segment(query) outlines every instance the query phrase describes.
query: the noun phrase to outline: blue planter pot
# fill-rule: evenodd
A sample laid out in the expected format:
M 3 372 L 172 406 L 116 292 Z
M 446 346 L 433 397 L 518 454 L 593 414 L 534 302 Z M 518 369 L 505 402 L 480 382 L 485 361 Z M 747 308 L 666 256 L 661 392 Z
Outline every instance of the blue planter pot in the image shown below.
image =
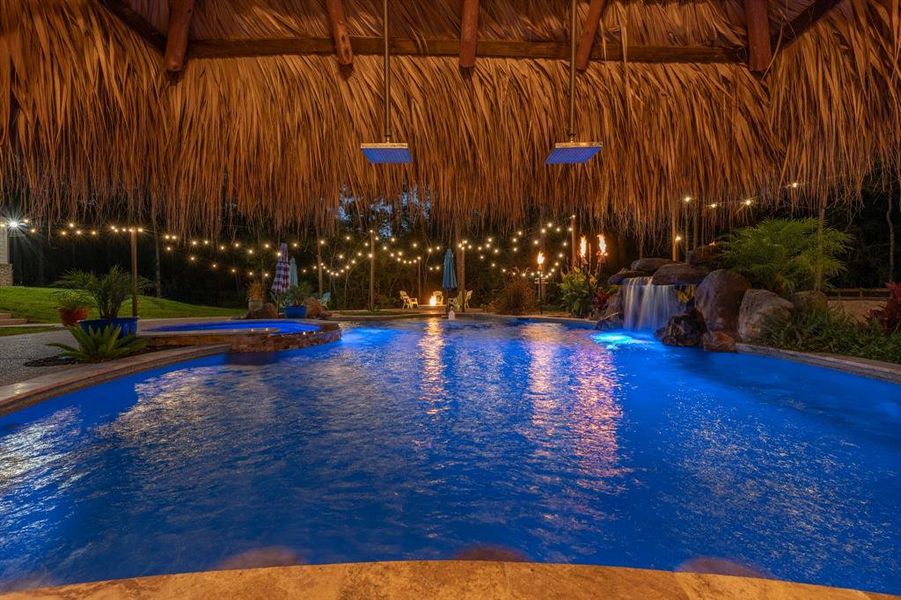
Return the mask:
M 80 327 L 87 332 L 91 329 L 102 330 L 109 326 L 120 327 L 120 338 L 125 336 L 137 334 L 137 323 L 138 319 L 135 317 L 125 317 L 127 318 L 85 320 L 79 321 Z
M 284 306 L 284 313 L 286 318 L 295 319 L 302 319 L 306 317 L 307 311 L 307 307 L 304 305 L 300 306 Z

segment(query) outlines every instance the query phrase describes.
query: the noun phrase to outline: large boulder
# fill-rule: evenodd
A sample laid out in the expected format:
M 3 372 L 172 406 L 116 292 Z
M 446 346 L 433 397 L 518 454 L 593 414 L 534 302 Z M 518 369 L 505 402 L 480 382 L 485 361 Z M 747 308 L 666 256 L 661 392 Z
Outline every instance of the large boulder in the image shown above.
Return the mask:
M 752 342 L 760 337 L 764 325 L 769 318 L 789 317 L 794 308 L 793 304 L 787 300 L 770 291 L 757 289 L 750 289 L 745 292 L 739 312 L 738 333 L 741 340 L 747 342 Z
M 620 271 L 609 277 L 608 282 L 609 285 L 622 285 L 626 279 L 641 277 L 646 277 L 650 275 L 650 273 L 642 271 L 626 269 L 621 269 Z
M 674 261 L 664 258 L 659 258 L 651 257 L 649 258 L 643 258 L 633 261 L 630 267 L 631 270 L 636 271 L 642 271 L 647 274 L 651 274 L 655 272 L 664 265 L 673 263 Z
M 700 314 L 697 310 L 692 310 L 687 313 L 672 317 L 664 329 L 661 336 L 661 340 L 664 344 L 672 346 L 691 347 L 696 347 L 700 345 L 705 332 L 705 328 L 703 320 Z
M 611 294 L 608 300 L 603 314 L 603 318 L 607 318 L 618 315 L 622 319 L 623 307 L 623 296 L 622 291 L 618 289 L 618 290 Z
M 722 269 L 718 269 L 708 274 L 695 289 L 695 306 L 704 318 L 706 327 L 710 331 L 722 331 L 732 333 L 737 332 L 739 311 L 744 294 L 752 286 L 745 278 L 733 271 Z
M 278 318 L 278 311 L 274 304 L 270 303 L 267 303 L 258 309 L 247 311 L 245 318 L 248 319 L 274 319 Z
M 816 310 L 826 310 L 828 307 L 828 297 L 821 291 L 801 291 L 793 294 L 791 300 L 792 304 L 796 309 L 807 310 L 815 309 Z
M 701 282 L 709 272 L 708 268 L 697 266 L 692 266 L 686 263 L 670 263 L 662 266 L 654 273 L 652 283 L 656 285 L 695 285 Z
M 736 341 L 734 337 L 728 333 L 721 331 L 709 331 L 702 336 L 702 346 L 704 350 L 716 352 L 736 352 Z

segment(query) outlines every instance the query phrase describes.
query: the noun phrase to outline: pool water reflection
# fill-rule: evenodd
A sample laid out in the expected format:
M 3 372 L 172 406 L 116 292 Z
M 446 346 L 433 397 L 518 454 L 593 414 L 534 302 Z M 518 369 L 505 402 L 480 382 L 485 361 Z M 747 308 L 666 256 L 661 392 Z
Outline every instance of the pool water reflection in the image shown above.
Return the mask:
M 699 556 L 721 557 L 780 578 L 901 593 L 899 529 L 899 386 L 757 356 L 721 355 L 664 347 L 651 340 L 542 323 L 511 324 L 437 320 L 350 328 L 338 344 L 281 353 L 273 364 L 232 364 L 224 357 L 208 358 L 103 384 L 0 418 L 0 579 L 38 578 L 53 583 L 208 569 L 245 553 L 268 547 L 308 563 L 453 557 L 476 546 L 501 547 L 536 561 L 573 562 L 670 569 Z

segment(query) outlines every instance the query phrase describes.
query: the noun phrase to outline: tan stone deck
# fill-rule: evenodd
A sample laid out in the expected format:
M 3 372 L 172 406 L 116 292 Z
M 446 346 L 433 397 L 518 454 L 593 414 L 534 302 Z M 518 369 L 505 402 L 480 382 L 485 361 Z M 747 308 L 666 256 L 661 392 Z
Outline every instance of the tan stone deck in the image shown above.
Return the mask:
M 899 598 L 889 595 L 763 579 L 608 567 L 527 563 L 456 561 L 397 562 L 281 567 L 168 575 L 82 584 L 18 592 L 0 596 L 2 600 L 152 598 L 178 600 L 247 598 L 273 600 L 285 599 L 320 600 L 347 599 L 512 599 L 697 600 L 706 599 L 757 600 L 859 600 Z

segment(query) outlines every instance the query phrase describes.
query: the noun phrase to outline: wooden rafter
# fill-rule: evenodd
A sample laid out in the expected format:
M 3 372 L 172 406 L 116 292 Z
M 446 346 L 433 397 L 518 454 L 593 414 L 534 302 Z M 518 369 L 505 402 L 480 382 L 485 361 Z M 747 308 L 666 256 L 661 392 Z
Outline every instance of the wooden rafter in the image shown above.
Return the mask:
M 779 47 L 784 48 L 791 44 L 824 17 L 834 8 L 841 3 L 841 0 L 815 0 L 794 19 L 773 36 L 772 43 L 773 47 Z
M 767 0 L 744 0 L 744 8 L 746 19 L 746 26 L 748 42 L 749 67 L 752 72 L 761 73 L 769 67 L 772 57 Z
M 479 0 L 463 0 L 461 15 L 461 32 L 459 66 L 462 68 L 470 68 L 475 66 L 477 52 L 478 34 Z
M 591 0 L 576 55 L 576 69 L 582 71 L 586 70 L 590 61 L 597 31 L 604 14 L 609 4 L 608 0 Z
M 326 0 L 326 6 L 337 60 L 340 65 L 351 65 L 353 62 L 353 53 L 352 46 L 347 29 L 343 0 Z
M 144 40 L 147 44 L 161 55 L 165 52 L 166 46 L 166 39 L 164 35 L 153 27 L 153 25 L 142 15 L 133 9 L 122 0 L 96 0 L 100 6 L 104 7 L 108 11 L 127 27 Z
M 188 52 L 189 57 L 202 59 L 292 55 L 329 55 L 336 51 L 331 37 L 296 37 L 290 38 L 256 39 L 221 39 L 193 40 Z M 643 63 L 744 63 L 746 54 L 744 48 L 707 46 L 686 47 L 680 46 L 631 46 L 626 49 L 629 61 Z M 541 42 L 498 40 L 480 40 L 477 45 L 477 56 L 489 58 L 568 59 L 570 50 L 568 42 Z M 458 56 L 460 48 L 459 39 L 419 39 L 395 38 L 390 40 L 391 55 L 430 56 Z M 379 37 L 350 37 L 356 55 L 381 55 L 383 51 L 383 39 Z M 608 47 L 603 54 L 598 48 L 592 51 L 591 58 L 595 60 L 620 61 L 625 57 L 622 47 L 617 44 Z
M 178 72 L 183 68 L 188 44 L 190 25 L 194 7 L 194 0 L 170 0 L 169 22 L 164 59 L 167 71 Z

